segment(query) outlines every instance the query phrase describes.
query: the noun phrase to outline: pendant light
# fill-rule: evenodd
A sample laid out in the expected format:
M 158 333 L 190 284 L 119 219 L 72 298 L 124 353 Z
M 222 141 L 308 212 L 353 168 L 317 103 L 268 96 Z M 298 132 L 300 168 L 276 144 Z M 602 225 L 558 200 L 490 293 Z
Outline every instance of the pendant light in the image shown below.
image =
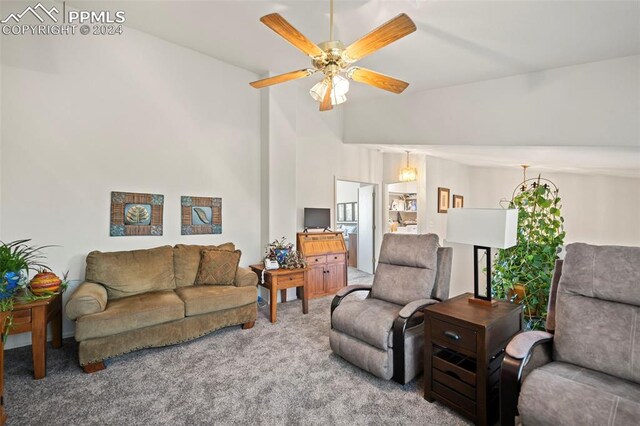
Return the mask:
M 399 178 L 400 182 L 411 182 L 416 181 L 417 177 L 417 168 L 409 166 L 409 155 L 410 151 L 406 151 L 407 155 L 406 167 L 400 169 Z

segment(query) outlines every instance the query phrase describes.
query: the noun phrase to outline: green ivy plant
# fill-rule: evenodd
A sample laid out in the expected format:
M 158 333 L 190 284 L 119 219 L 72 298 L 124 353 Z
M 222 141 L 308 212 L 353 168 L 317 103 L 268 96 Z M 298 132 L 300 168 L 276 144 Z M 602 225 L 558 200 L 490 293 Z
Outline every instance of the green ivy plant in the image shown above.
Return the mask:
M 516 188 L 508 207 L 519 209 L 518 216 L 517 244 L 511 248 L 500 250 L 494 260 L 492 280 L 492 291 L 497 298 L 521 302 L 524 306 L 524 314 L 529 329 L 543 329 L 546 320 L 550 286 L 554 267 L 565 238 L 564 219 L 561 214 L 561 200 L 558 189 L 554 183 L 539 176 L 537 178 L 527 179 Z

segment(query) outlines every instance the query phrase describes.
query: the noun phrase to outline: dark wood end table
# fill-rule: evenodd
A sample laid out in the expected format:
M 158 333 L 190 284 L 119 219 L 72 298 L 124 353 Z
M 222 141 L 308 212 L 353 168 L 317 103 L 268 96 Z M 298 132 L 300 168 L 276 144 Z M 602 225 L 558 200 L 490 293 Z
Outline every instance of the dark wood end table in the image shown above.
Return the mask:
M 9 331 L 10 335 L 31 331 L 32 335 L 32 351 L 34 374 L 34 379 L 40 379 L 46 377 L 46 360 L 47 324 L 51 322 L 52 328 L 52 346 L 59 349 L 62 345 L 62 295 L 58 294 L 49 298 L 30 302 L 22 302 L 16 300 L 12 311 L 13 319 L 13 324 Z
M 499 418 L 499 384 L 500 368 L 506 345 L 512 337 L 523 329 L 522 305 L 499 301 L 492 307 L 469 303 L 467 299 L 474 295 L 467 293 L 425 308 L 425 329 L 424 398 L 430 402 L 437 400 L 454 409 L 479 425 L 493 424 Z
M 258 264 L 249 266 L 258 276 L 260 286 L 267 288 L 270 292 L 270 319 L 273 324 L 277 319 L 277 292 L 281 291 L 281 302 L 287 302 L 286 289 L 291 288 L 299 288 L 299 292 L 302 300 L 303 315 L 308 313 L 308 292 L 306 288 L 308 281 L 308 276 L 309 268 L 263 270 L 265 264 Z M 262 273 L 264 271 L 264 284 L 262 281 Z

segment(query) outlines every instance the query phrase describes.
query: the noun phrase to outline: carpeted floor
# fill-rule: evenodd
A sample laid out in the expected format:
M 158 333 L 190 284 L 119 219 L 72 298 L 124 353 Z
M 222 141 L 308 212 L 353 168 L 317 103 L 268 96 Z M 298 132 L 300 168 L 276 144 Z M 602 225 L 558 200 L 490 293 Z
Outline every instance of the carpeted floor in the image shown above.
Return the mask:
M 383 381 L 351 365 L 331 352 L 328 341 L 330 296 L 310 301 L 309 315 L 302 315 L 300 301 L 278 305 L 278 322 L 272 325 L 268 320 L 268 307 L 261 308 L 256 326 L 249 331 L 232 326 L 186 344 L 131 353 L 108 361 L 106 370 L 89 375 L 82 372 L 77 363 L 77 348 L 73 339 L 66 339 L 62 349 L 48 349 L 48 373 L 45 379 L 33 381 L 30 346 L 5 352 L 5 399 L 10 425 L 133 425 L 166 424 L 179 425 L 212 424 L 369 425 L 373 424 L 422 425 L 460 425 L 469 423 L 438 403 L 429 403 L 422 398 L 422 376 L 403 387 L 393 382 Z
M 348 267 L 347 275 L 348 275 L 348 285 L 357 284 L 372 284 L 374 275 L 362 271 L 352 267 Z

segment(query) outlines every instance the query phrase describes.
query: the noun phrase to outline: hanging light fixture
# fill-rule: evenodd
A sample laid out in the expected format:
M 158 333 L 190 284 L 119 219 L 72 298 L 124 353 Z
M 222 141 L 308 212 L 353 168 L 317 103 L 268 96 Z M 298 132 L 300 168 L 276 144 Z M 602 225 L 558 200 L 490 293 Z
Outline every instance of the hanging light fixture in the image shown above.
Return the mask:
M 346 94 L 349 89 L 349 81 L 341 75 L 334 75 L 331 79 L 333 89 L 330 96 L 331 100 L 331 105 L 335 106 L 346 101 Z M 329 77 L 327 77 L 314 85 L 310 90 L 310 94 L 314 100 L 321 102 L 325 95 L 329 85 L 328 83 Z
M 417 169 L 414 167 L 410 167 L 409 164 L 409 151 L 406 151 L 407 155 L 407 158 L 406 167 L 400 169 L 399 178 L 400 182 L 409 182 L 416 181 L 417 177 Z

